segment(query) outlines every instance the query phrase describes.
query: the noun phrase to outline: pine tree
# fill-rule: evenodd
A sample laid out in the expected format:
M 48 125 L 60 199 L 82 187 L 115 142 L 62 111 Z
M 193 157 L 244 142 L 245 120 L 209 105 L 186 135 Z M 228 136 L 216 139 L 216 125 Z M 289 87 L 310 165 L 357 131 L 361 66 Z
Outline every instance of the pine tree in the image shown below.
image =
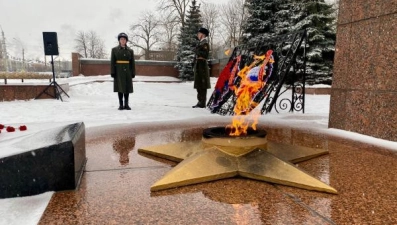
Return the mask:
M 262 38 L 267 38 L 304 29 L 306 29 L 308 34 L 307 49 L 306 48 L 307 58 L 307 75 L 306 80 L 308 84 L 331 84 L 332 80 L 332 67 L 335 48 L 334 48 L 336 36 L 333 25 L 335 20 L 334 8 L 323 0 L 247 0 L 246 5 L 249 15 L 245 26 L 244 37 L 244 43 L 255 43 Z
M 197 4 L 196 0 L 192 0 L 190 8 L 186 17 L 185 26 L 181 28 L 181 33 L 179 37 L 179 45 L 177 57 L 178 57 L 177 67 L 179 71 L 179 78 L 186 80 L 193 80 L 194 78 L 193 66 L 195 54 L 194 49 L 198 43 L 197 36 L 197 32 L 201 26 L 201 16 L 199 8 Z
M 265 37 L 269 37 L 274 36 L 275 32 L 274 27 L 275 20 L 274 16 L 276 11 L 277 4 L 279 0 L 246 0 L 245 6 L 248 11 L 248 16 L 244 26 L 243 39 L 243 44 L 254 43 L 259 39 Z
M 295 15 L 291 17 L 293 26 L 291 30 L 297 30 L 306 29 L 308 35 L 307 50 L 307 75 L 306 80 L 308 84 L 332 84 L 332 74 L 336 35 L 334 27 L 335 15 L 332 5 L 328 4 L 323 0 L 300 0 L 298 4 L 295 7 Z
M 276 11 L 274 14 L 274 32 L 276 35 L 280 35 L 288 33 L 292 31 L 291 28 L 294 25 L 291 23 L 295 22 L 290 18 L 292 18 L 294 14 L 297 9 L 296 3 L 294 1 L 288 0 L 277 0 L 277 4 Z

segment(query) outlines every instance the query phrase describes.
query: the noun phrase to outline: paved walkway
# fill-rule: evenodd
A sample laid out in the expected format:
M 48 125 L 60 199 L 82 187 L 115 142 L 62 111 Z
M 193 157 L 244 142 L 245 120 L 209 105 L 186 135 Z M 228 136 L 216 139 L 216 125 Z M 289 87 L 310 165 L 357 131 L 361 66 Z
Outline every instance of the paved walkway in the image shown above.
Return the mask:
M 173 142 L 196 140 L 200 139 L 203 128 L 222 124 L 181 124 L 175 125 L 164 123 L 155 125 L 130 125 L 122 128 L 110 127 L 102 130 L 87 130 L 87 153 L 88 161 L 79 190 L 55 193 L 39 224 L 397 224 L 397 156 L 396 152 L 349 140 L 314 133 L 309 130 L 305 130 L 277 127 L 262 127 L 268 131 L 268 140 L 319 148 L 328 148 L 329 154 L 298 164 L 300 168 L 338 190 L 339 194 L 335 195 L 310 191 L 241 178 L 227 179 L 156 192 L 150 192 L 150 186 L 163 176 L 176 163 L 138 154 L 137 149 L 144 146 Z

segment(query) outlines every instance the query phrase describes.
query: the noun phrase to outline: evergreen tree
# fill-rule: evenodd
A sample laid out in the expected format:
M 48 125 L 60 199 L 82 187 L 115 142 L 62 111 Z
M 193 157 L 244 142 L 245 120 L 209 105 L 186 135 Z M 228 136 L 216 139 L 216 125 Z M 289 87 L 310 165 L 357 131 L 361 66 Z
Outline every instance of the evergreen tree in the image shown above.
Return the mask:
M 192 0 L 190 8 L 186 17 L 185 26 L 182 27 L 179 38 L 179 45 L 177 57 L 178 58 L 177 67 L 179 71 L 179 78 L 186 80 L 193 80 L 194 76 L 193 67 L 195 54 L 194 50 L 198 42 L 197 37 L 197 33 L 201 25 L 201 16 L 199 8 L 197 4 L 196 0 Z
M 274 36 L 275 32 L 274 26 L 275 20 L 274 16 L 277 8 L 277 5 L 280 0 L 247 0 L 245 4 L 247 11 L 248 16 L 244 26 L 243 37 L 243 44 L 254 43 L 259 39 L 265 37 L 269 37 Z
M 306 80 L 308 84 L 331 84 L 332 80 L 332 71 L 336 37 L 335 30 L 333 26 L 335 19 L 334 8 L 323 0 L 247 0 L 246 5 L 248 11 L 249 17 L 246 24 L 244 34 L 245 38 L 244 43 L 254 43 L 262 38 L 266 38 L 299 30 L 306 29 L 308 36 L 307 47 L 306 51 L 307 55 L 307 61 Z
M 291 16 L 293 26 L 292 29 L 297 30 L 306 29 L 308 35 L 307 50 L 307 75 L 306 79 L 308 84 L 331 84 L 332 80 L 333 58 L 334 58 L 336 34 L 333 24 L 335 19 L 334 9 L 333 9 L 332 5 L 328 4 L 323 0 L 301 0 L 298 7 L 296 7 L 295 14 L 292 18 Z
M 276 35 L 280 35 L 295 31 L 290 28 L 294 25 L 293 23 L 294 21 L 290 18 L 293 18 L 296 10 L 299 8 L 295 2 L 290 0 L 278 0 L 277 3 L 276 11 L 274 14 L 274 32 Z

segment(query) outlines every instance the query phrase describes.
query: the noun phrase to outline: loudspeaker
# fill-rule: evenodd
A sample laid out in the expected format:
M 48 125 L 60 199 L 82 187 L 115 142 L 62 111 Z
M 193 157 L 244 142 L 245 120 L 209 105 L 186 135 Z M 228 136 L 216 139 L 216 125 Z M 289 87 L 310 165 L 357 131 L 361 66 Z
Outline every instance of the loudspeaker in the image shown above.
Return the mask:
M 57 34 L 56 32 L 43 32 L 43 36 L 44 48 L 45 55 L 59 55 L 58 49 Z

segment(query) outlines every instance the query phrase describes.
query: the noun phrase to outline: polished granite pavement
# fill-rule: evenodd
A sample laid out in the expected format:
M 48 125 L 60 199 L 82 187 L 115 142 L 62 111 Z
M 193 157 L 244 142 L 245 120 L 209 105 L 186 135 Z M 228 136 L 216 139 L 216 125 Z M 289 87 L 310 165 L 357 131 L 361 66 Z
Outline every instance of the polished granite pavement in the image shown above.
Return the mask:
M 329 149 L 329 154 L 298 164 L 300 168 L 338 190 L 338 195 L 310 191 L 242 178 L 234 178 L 199 184 L 156 192 L 151 192 L 149 188 L 177 163 L 144 155 L 138 154 L 137 149 L 144 146 L 183 141 L 200 140 L 203 129 L 212 126 L 225 125 L 221 123 L 210 122 L 198 124 L 192 122 L 172 124 L 166 122 L 154 124 L 137 124 L 119 127 L 114 126 L 87 130 L 86 137 L 87 163 L 80 187 L 77 191 L 58 192 L 54 194 L 39 224 L 397 224 L 397 151 L 371 145 L 302 129 L 261 125 L 268 133 L 268 140 L 310 147 Z

